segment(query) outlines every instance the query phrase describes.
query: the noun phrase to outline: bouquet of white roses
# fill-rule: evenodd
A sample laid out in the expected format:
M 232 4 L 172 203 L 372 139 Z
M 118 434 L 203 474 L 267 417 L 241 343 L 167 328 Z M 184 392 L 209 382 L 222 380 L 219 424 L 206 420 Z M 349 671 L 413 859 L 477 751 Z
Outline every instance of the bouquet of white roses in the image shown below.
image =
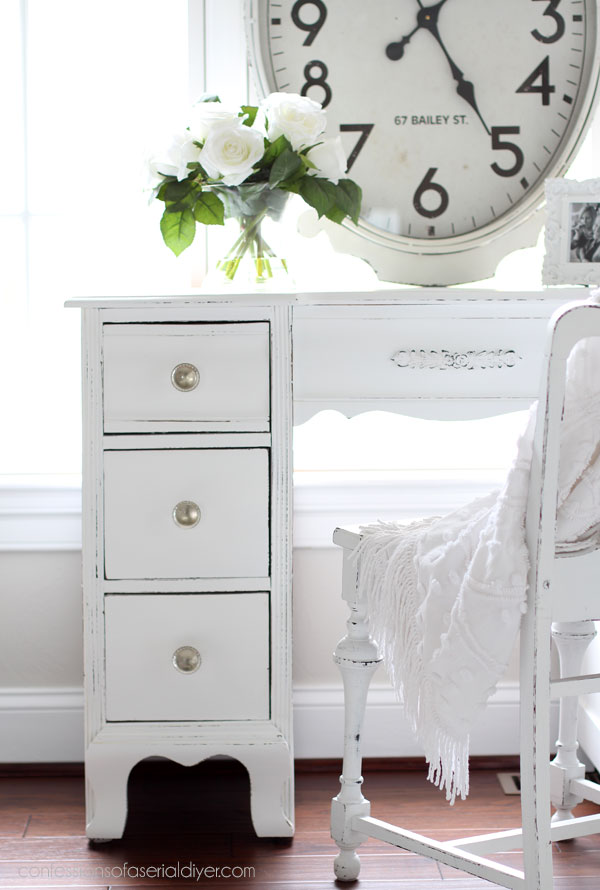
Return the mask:
M 257 106 L 244 106 L 234 111 L 223 106 L 217 97 L 209 97 L 192 107 L 188 126 L 175 139 L 164 155 L 151 161 L 151 171 L 155 178 L 154 196 L 165 204 L 161 225 L 162 236 L 168 246 L 177 256 L 193 242 L 197 224 L 222 226 L 226 218 L 239 219 L 242 233 L 225 260 L 225 275 L 233 279 L 242 257 L 249 251 L 254 257 L 258 277 L 270 273 L 269 260 L 272 252 L 261 236 L 260 224 L 264 217 L 278 218 L 290 193 L 297 194 L 321 215 L 339 224 L 347 217 L 357 223 L 362 192 L 355 182 L 343 177 L 346 164 L 339 137 L 331 139 L 322 138 L 326 128 L 326 115 L 320 105 L 307 97 L 285 93 L 273 93 Z

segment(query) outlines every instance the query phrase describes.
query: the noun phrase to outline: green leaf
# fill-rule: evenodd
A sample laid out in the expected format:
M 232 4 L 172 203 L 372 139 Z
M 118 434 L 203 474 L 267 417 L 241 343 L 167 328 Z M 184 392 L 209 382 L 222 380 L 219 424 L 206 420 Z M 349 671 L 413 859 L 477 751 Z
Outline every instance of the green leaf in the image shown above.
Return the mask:
M 337 185 L 324 178 L 308 175 L 300 182 L 299 193 L 304 200 L 317 211 L 319 217 L 324 216 L 340 224 L 347 215 L 356 223 L 359 215 L 362 193 L 359 187 L 351 180 L 340 180 Z
M 215 102 L 220 103 L 221 101 L 218 95 L 215 94 L 203 93 L 196 104 L 210 102 Z
M 201 192 L 194 206 L 194 216 L 197 222 L 207 225 L 224 225 L 224 215 L 225 209 L 222 201 L 213 192 L 208 191 Z
M 193 242 L 196 228 L 196 224 L 193 212 L 188 208 L 181 210 L 173 210 L 167 207 L 161 219 L 160 226 L 163 239 L 166 245 L 178 256 Z
M 161 191 L 162 195 L 160 200 L 164 200 L 167 204 L 181 204 L 183 207 L 188 205 L 191 207 L 195 198 L 195 193 L 200 188 L 193 180 L 186 179 L 181 181 L 173 180 L 167 183 L 165 187 Z
M 336 203 L 345 211 L 345 215 L 349 216 L 356 225 L 358 222 L 362 199 L 362 190 L 353 180 L 347 179 L 340 179 L 336 188 L 337 188 L 337 196 Z
M 278 184 L 278 188 L 298 193 L 300 189 L 300 185 L 302 181 L 306 176 L 309 169 L 314 166 L 301 154 L 297 156 L 300 158 L 300 164 L 293 174 Z
M 166 190 L 170 182 L 165 180 L 156 190 L 156 198 L 162 201 L 166 201 Z
M 277 157 L 272 166 L 269 178 L 269 186 L 274 189 L 281 183 L 293 177 L 302 167 L 302 160 L 297 153 L 293 152 L 290 148 L 285 148 L 281 154 Z
M 325 215 L 329 219 L 338 224 L 342 223 L 345 218 L 347 214 L 341 208 L 335 205 L 329 209 Z
M 272 142 L 265 138 L 265 151 L 261 160 L 257 166 L 262 169 L 262 168 L 271 166 L 274 161 L 278 157 L 287 149 L 292 150 L 291 145 L 285 136 L 282 135 Z
M 241 105 L 241 113 L 237 116 L 242 117 L 246 116 L 242 123 L 249 127 L 253 126 L 258 112 L 258 106 L 249 106 Z
M 336 206 L 335 193 L 333 184 L 325 179 L 314 176 L 306 176 L 300 184 L 299 193 L 304 200 L 317 211 L 319 217 L 326 216 Z

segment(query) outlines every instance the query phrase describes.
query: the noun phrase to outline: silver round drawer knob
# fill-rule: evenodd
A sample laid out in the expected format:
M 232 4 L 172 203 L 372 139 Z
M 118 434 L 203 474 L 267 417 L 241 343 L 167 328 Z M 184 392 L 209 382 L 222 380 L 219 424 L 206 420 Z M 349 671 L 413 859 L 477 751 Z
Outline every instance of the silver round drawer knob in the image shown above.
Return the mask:
M 173 518 L 176 524 L 182 528 L 193 528 L 198 524 L 201 518 L 201 511 L 198 505 L 191 501 L 187 501 L 178 502 L 173 511 Z
M 175 668 L 182 673 L 192 673 L 198 670 L 201 665 L 202 660 L 199 652 L 194 646 L 181 646 L 174 652 L 172 661 Z
M 193 364 L 187 363 L 181 363 L 174 368 L 171 375 L 171 380 L 174 387 L 181 392 L 188 392 L 193 390 L 198 386 L 200 379 L 200 374 L 198 370 Z

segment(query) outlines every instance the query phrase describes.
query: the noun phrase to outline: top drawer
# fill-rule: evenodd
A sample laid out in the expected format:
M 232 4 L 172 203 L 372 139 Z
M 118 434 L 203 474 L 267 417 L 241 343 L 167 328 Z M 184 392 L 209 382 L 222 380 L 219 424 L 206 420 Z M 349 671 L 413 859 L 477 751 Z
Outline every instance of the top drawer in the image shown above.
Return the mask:
M 269 431 L 269 323 L 263 322 L 210 324 L 198 323 L 176 324 L 105 324 L 103 331 L 104 393 L 104 429 L 106 433 L 122 432 L 239 430 L 250 431 Z

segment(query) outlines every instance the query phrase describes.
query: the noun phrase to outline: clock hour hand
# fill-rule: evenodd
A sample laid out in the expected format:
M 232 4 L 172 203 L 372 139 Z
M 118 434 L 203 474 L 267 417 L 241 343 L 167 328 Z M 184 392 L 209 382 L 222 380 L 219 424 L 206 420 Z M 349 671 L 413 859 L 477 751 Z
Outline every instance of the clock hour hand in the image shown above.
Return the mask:
M 393 61 L 396 61 L 402 58 L 404 54 L 404 48 L 409 42 L 412 36 L 420 29 L 421 25 L 417 25 L 411 32 L 403 37 L 399 41 L 388 44 L 386 48 L 386 54 L 389 59 Z
M 396 61 L 402 58 L 404 54 L 404 49 L 414 34 L 423 27 L 427 26 L 425 22 L 419 19 L 424 8 L 421 0 L 417 0 L 420 10 L 417 19 L 417 25 L 410 33 L 404 36 L 398 41 L 393 42 L 387 45 L 386 50 L 386 54 L 391 61 Z M 436 6 L 437 11 L 435 12 L 436 20 L 439 13 L 439 8 L 445 4 L 446 0 L 440 0 Z

